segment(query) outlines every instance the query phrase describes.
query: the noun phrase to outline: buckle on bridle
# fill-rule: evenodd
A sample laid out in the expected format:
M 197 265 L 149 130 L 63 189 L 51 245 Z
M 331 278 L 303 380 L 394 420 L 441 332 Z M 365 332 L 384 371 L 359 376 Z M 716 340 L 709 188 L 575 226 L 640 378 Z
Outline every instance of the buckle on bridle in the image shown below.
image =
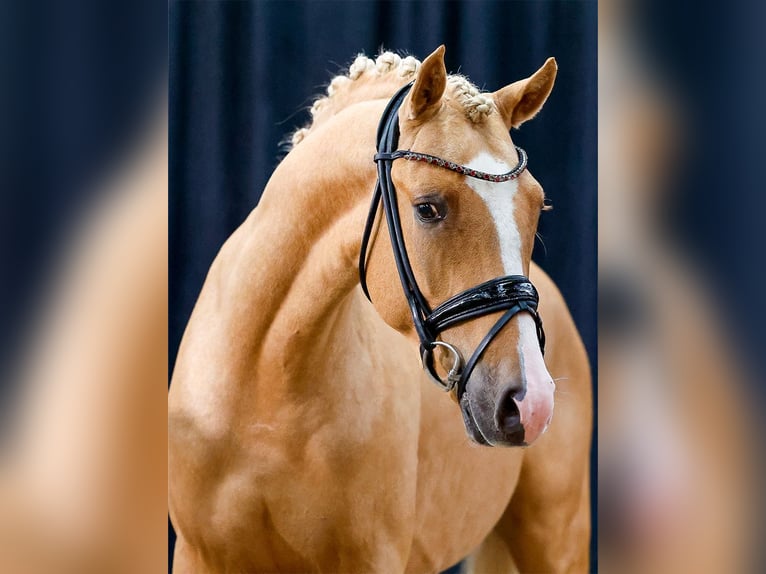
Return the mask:
M 426 372 L 435 384 L 445 391 L 449 392 L 457 385 L 461 378 L 464 364 L 464 360 L 461 354 L 457 348 L 450 344 L 442 341 L 433 341 L 430 348 L 422 346 L 422 363 Z M 436 372 L 433 366 L 433 347 L 437 346 L 443 347 L 448 350 L 452 356 L 453 361 L 453 365 L 447 374 L 446 381 L 441 379 Z

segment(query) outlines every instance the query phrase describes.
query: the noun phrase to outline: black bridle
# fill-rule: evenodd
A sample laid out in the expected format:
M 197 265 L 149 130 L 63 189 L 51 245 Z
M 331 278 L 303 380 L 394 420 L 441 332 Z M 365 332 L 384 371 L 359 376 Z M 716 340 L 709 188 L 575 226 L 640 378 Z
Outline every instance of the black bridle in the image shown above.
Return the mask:
M 382 202 L 397 268 L 420 343 L 422 363 L 425 369 L 442 389 L 449 391 L 456 386 L 458 400 L 464 394 L 469 377 L 487 347 L 514 315 L 523 311 L 529 313 L 535 320 L 540 347 L 544 352 L 545 338 L 541 319 L 537 311 L 538 293 L 527 277 L 520 275 L 498 277 L 455 295 L 432 310 L 418 286 L 408 256 L 403 236 L 395 189 L 391 176 L 392 164 L 395 159 L 421 161 L 487 181 L 508 181 L 517 177 L 526 169 L 527 155 L 518 146 L 519 164 L 507 174 L 486 174 L 437 157 L 407 150 L 396 150 L 399 137 L 398 111 L 413 83 L 410 83 L 399 90 L 390 100 L 381 118 L 377 132 L 377 152 L 373 159 L 377 165 L 378 177 L 362 240 L 359 264 L 360 282 L 365 295 L 370 299 L 366 281 L 366 266 L 368 247 L 377 213 Z M 454 346 L 436 339 L 442 331 L 459 323 L 500 311 L 505 311 L 479 344 L 465 365 L 461 354 Z M 442 380 L 435 369 L 432 351 L 438 345 L 450 351 L 454 362 L 446 381 Z

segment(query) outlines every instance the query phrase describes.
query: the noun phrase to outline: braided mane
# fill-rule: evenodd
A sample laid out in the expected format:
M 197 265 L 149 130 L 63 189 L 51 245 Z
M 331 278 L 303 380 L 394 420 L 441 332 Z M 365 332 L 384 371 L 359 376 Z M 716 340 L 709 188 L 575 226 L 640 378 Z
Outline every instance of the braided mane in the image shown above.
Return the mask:
M 367 87 L 368 94 L 373 83 L 384 87 L 390 84 L 400 85 L 415 78 L 421 64 L 419 60 L 411 56 L 402 57 L 394 52 L 382 52 L 375 60 L 360 53 L 349 67 L 347 73 L 338 75 L 331 80 L 327 88 L 327 95 L 317 98 L 311 107 L 312 122 L 292 133 L 291 143 L 293 147 L 299 144 L 315 125 L 347 106 L 353 100 L 353 93 Z M 447 91 L 454 99 L 462 104 L 466 117 L 475 123 L 482 123 L 495 109 L 494 102 L 489 94 L 483 93 L 463 75 L 448 75 L 447 84 Z

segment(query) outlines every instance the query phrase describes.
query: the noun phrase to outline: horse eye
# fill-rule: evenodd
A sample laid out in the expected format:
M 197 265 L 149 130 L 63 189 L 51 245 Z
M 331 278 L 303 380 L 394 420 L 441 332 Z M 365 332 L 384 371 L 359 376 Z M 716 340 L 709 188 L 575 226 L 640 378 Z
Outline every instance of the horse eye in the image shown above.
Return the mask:
M 421 203 L 417 205 L 416 204 L 415 208 L 417 216 L 420 220 L 426 222 L 430 222 L 435 221 L 441 219 L 441 216 L 437 208 L 431 203 Z

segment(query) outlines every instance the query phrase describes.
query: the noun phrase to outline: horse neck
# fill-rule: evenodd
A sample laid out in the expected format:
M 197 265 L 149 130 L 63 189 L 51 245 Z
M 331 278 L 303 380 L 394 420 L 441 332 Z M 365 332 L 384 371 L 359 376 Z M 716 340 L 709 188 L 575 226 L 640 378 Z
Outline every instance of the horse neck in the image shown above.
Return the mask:
M 323 372 L 328 364 L 339 365 L 334 355 L 366 352 L 358 347 L 363 338 L 370 345 L 382 330 L 389 339 L 392 334 L 361 294 L 357 266 L 362 232 L 375 180 L 373 134 L 385 101 L 357 106 L 317 129 L 288 155 L 270 179 L 258 207 L 233 237 L 232 246 L 223 256 L 224 266 L 234 270 L 226 276 L 229 288 L 219 300 L 230 302 L 230 320 L 236 326 L 230 336 L 250 342 L 239 349 L 248 369 L 254 371 L 255 393 L 280 394 L 300 391 L 304 385 L 311 385 L 312 394 L 318 390 L 333 392 L 332 384 L 343 384 L 342 377 Z

